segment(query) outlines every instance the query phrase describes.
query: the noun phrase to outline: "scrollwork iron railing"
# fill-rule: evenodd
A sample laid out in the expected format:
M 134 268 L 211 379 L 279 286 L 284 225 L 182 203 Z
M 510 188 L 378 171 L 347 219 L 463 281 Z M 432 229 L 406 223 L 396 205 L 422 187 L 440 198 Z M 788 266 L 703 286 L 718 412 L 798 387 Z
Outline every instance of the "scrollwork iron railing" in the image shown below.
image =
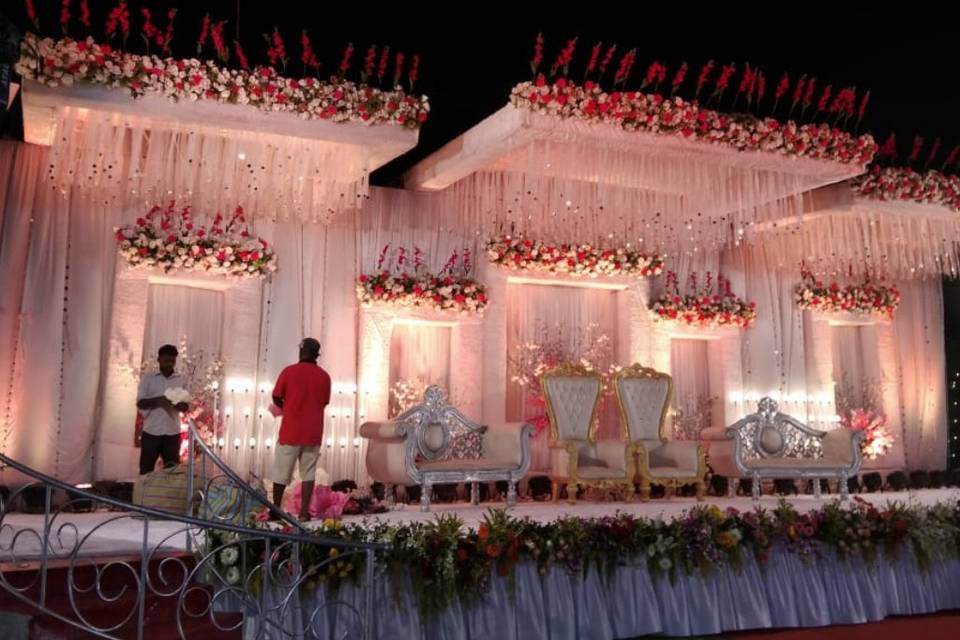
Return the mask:
M 76 487 L 32 469 L 0 454 L 0 464 L 33 480 L 0 501 L 0 561 L 12 570 L 0 573 L 0 587 L 15 600 L 42 615 L 103 638 L 143 638 L 146 626 L 169 621 L 173 611 L 179 638 L 191 637 L 201 623 L 220 631 L 242 631 L 246 639 L 372 637 L 374 566 L 376 553 L 388 547 L 310 536 L 302 525 L 275 509 L 261 494 L 240 479 L 196 435 L 191 425 L 187 516 L 134 505 Z M 252 527 L 215 511 L 206 499 L 217 484 L 229 486 L 270 508 L 278 518 L 290 525 L 290 532 Z M 362 557 L 361 596 L 348 602 L 322 586 L 317 579 L 333 562 L 354 561 Z M 42 522 L 35 516 L 21 516 L 12 509 L 29 494 L 43 498 Z M 200 465 L 200 490 L 193 492 L 195 452 L 211 460 L 220 473 L 208 478 L 205 464 Z M 93 518 L 74 509 L 81 504 L 115 510 Z M 319 583 L 316 594 L 304 588 Z

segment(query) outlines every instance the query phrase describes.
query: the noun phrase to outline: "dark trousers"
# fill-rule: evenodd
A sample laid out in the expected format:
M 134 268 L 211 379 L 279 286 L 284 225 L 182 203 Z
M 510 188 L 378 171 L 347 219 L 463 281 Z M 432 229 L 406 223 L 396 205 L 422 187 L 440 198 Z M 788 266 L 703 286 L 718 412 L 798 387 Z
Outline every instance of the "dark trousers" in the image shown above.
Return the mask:
M 159 436 L 146 433 L 141 433 L 140 475 L 145 474 L 153 471 L 158 457 L 162 456 L 164 467 L 173 467 L 179 463 L 180 435 L 169 435 Z

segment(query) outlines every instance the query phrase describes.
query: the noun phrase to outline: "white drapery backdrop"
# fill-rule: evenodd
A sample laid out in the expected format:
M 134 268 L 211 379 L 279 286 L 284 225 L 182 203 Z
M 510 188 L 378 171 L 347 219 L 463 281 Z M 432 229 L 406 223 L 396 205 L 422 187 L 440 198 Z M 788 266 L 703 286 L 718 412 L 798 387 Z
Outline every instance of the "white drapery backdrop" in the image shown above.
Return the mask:
M 894 321 L 896 356 L 895 382 L 898 386 L 903 436 L 904 461 L 907 468 L 944 468 L 947 460 L 947 411 L 942 287 L 938 280 L 897 282 L 902 294 L 902 301 Z
M 10 176 L 0 187 L 0 247 L 0 387 L 3 393 L 1 450 L 33 467 L 79 483 L 93 478 L 93 458 L 100 426 L 98 404 L 104 382 L 116 258 L 112 227 L 141 215 L 145 202 L 93 190 L 52 189 L 46 180 L 49 150 L 29 145 L 0 142 L 0 176 Z M 345 216 L 328 226 L 270 222 L 256 215 L 253 231 L 273 242 L 280 257 L 280 271 L 264 287 L 262 306 L 251 308 L 260 329 L 249 352 L 251 361 L 238 363 L 236 373 L 253 381 L 253 388 L 270 387 L 282 367 L 296 360 L 296 343 L 305 335 L 318 336 L 325 347 L 321 362 L 330 372 L 337 390 L 326 430 L 335 443 L 325 446 L 323 462 L 332 478 L 363 476 L 364 442 L 352 446 L 358 425 L 364 417 L 364 390 L 357 388 L 357 312 L 354 288 L 357 272 L 371 269 L 384 244 L 416 243 L 431 254 L 431 268 L 440 268 L 453 249 L 479 244 L 485 238 L 472 227 L 459 229 L 448 198 L 375 188 L 364 212 L 352 219 Z M 744 400 L 745 393 L 778 390 L 793 397 L 825 391 L 831 383 L 829 355 L 825 364 L 812 352 L 810 324 L 792 302 L 792 291 L 799 277 L 772 248 L 756 247 L 722 255 L 724 272 L 734 279 L 734 289 L 758 303 L 759 321 L 742 335 L 739 363 L 743 369 L 728 379 L 728 416 L 741 415 L 755 408 L 755 400 Z M 942 303 L 938 280 L 898 282 L 904 299 L 893 326 L 897 357 L 893 379 L 902 415 L 906 463 L 910 468 L 942 467 L 945 461 L 946 407 L 943 373 Z M 815 423 L 815 412 L 782 403 L 791 414 Z M 7 470 L 0 481 L 15 484 L 18 480 Z M 561 297 L 566 289 L 551 287 Z M 258 399 L 251 408 L 265 407 Z
M 850 395 L 848 400 L 853 408 L 862 407 L 867 384 L 880 384 L 884 381 L 879 376 L 882 372 L 875 369 L 869 372 L 865 358 L 865 353 L 876 352 L 876 345 L 864 344 L 868 339 L 870 332 L 861 326 L 832 326 L 831 330 L 833 362 L 833 379 L 837 388 Z
M 711 389 L 710 380 L 711 366 L 709 349 L 711 341 L 703 340 L 673 338 L 670 345 L 671 353 L 670 357 L 673 386 L 672 407 L 674 411 L 673 423 L 675 431 L 680 424 L 685 425 L 698 418 L 702 420 L 701 429 L 713 426 L 712 398 L 719 395 L 716 390 Z M 705 415 L 700 415 L 699 411 L 704 411 Z
M 224 297 L 221 291 L 201 287 L 159 284 L 151 284 L 149 288 L 144 340 L 143 361 L 150 363 L 155 360 L 159 347 L 165 344 L 178 345 L 184 341 L 191 352 L 203 351 L 205 356 L 218 358 L 222 352 Z
M 42 178 L 48 163 L 48 149 L 16 143 L 0 142 L 0 166 L 12 166 L 2 207 L 0 241 L 0 386 L 3 390 L 3 432 L 0 450 L 21 462 L 71 482 L 91 479 L 100 387 L 105 357 L 116 253 L 112 230 L 117 219 L 107 200 L 92 192 L 52 188 Z M 21 479 L 9 471 L 0 471 L 0 481 L 15 483 Z
M 392 392 L 398 382 L 413 384 L 416 389 L 421 390 L 436 383 L 450 393 L 451 337 L 451 327 L 428 324 L 413 324 L 400 322 L 393 325 L 391 336 L 390 353 L 390 371 L 389 378 Z M 391 406 L 395 406 L 395 399 L 391 397 Z M 418 403 L 423 398 L 417 398 Z

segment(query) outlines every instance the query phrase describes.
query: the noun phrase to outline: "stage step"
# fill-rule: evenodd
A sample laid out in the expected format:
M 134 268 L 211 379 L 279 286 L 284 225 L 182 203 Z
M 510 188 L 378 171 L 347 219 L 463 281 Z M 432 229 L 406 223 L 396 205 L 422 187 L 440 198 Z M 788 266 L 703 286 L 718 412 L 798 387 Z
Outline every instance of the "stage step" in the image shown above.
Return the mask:
M 99 627 L 112 626 L 132 612 L 131 620 L 109 635 L 122 638 L 136 638 L 137 582 L 141 565 L 139 557 L 96 557 L 74 567 L 73 584 L 83 589 L 92 586 L 97 567 L 102 570 L 101 590 L 107 598 L 117 598 L 110 601 L 97 595 L 95 588 L 85 594 L 73 589 L 73 603 L 68 588 L 69 562 L 59 560 L 49 563 L 47 589 L 47 610 L 76 621 L 74 603 L 88 624 Z M 29 616 L 29 640 L 56 640 L 83 639 L 97 637 L 36 608 L 4 590 L 0 588 L 0 610 Z M 144 620 L 144 639 L 173 639 L 181 637 L 177 625 L 178 594 L 161 596 L 148 592 L 145 597 Z M 159 590 L 173 590 L 183 579 L 183 566 L 188 571 L 196 565 L 193 556 L 179 551 L 152 558 L 147 570 L 152 584 Z M 241 630 L 223 631 L 217 627 L 231 627 L 242 619 L 242 613 L 225 612 L 217 615 L 217 625 L 207 615 L 197 618 L 181 614 L 185 637 L 209 640 L 235 640 L 241 637 Z M 32 562 L 19 565 L 0 565 L 6 582 L 15 586 L 26 586 L 37 575 L 38 565 Z M 204 587 L 192 591 L 187 598 L 186 611 L 202 611 L 212 594 L 212 588 Z M 39 584 L 39 580 L 24 595 L 34 601 L 38 600 Z M 162 574 L 160 568 L 163 561 L 171 558 L 183 563 L 167 561 Z

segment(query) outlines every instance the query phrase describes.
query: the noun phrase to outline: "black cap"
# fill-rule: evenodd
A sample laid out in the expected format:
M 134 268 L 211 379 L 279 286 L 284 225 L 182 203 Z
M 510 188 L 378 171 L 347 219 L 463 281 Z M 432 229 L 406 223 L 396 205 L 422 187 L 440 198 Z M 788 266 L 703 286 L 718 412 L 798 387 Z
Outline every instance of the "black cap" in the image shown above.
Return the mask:
M 302 340 L 299 346 L 300 350 L 307 353 L 315 355 L 319 355 L 321 348 L 320 341 L 309 337 Z

